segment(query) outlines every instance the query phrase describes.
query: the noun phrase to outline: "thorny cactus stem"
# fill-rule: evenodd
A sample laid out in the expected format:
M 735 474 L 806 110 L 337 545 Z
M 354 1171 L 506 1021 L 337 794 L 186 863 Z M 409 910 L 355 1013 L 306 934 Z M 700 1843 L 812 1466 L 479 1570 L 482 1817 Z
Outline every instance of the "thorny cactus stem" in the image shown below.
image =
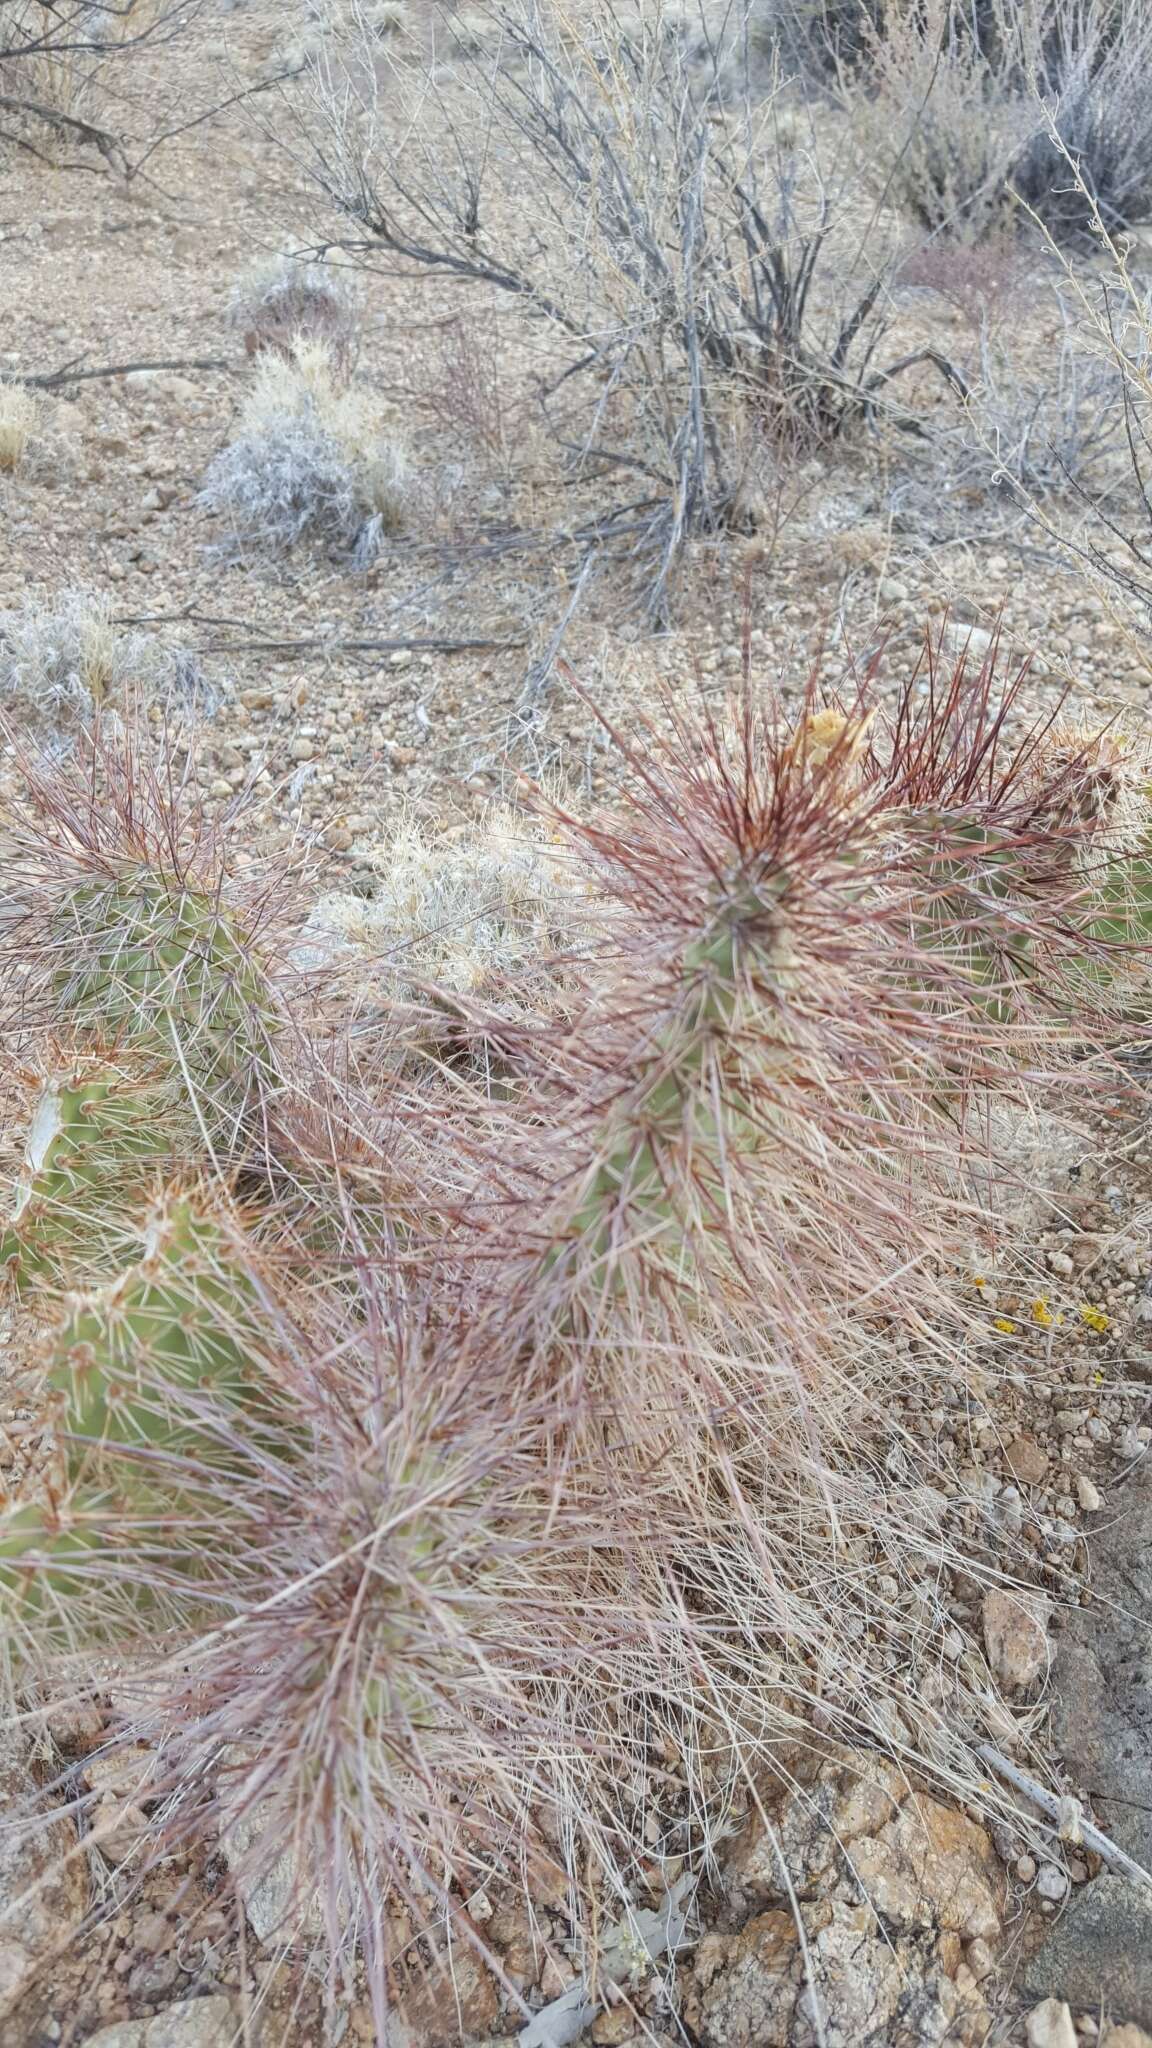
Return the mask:
M 134 1609 L 152 1602 L 151 1580 L 159 1573 L 170 1590 L 203 1585 L 242 1544 L 242 1517 L 230 1513 L 228 1488 L 267 1459 L 292 1461 L 304 1442 L 283 1386 L 267 1364 L 268 1332 L 255 1281 L 229 1219 L 197 1194 L 170 1197 L 144 1229 L 144 1256 L 105 1287 L 72 1298 L 62 1324 L 48 1341 L 45 1377 L 56 1440 L 49 1505 L 19 1503 L 0 1520 L 0 1618 L 18 1632 L 31 1611 L 75 1594 L 72 1611 L 62 1619 L 66 1637 L 78 1641 L 101 1635 L 119 1600 Z
M 34 1283 L 62 1290 L 113 1274 L 139 1246 L 142 1214 L 151 1184 L 195 1153 L 196 1129 L 179 1081 L 146 1061 L 97 1056 L 79 1061 L 42 1084 L 31 1118 L 22 1167 L 8 1219 L 0 1224 L 0 1267 L 10 1268 L 18 1289 Z
M 59 1423 L 70 1444 L 69 1462 L 76 1473 L 100 1468 L 106 1452 L 155 1445 L 170 1455 L 187 1452 L 219 1463 L 210 1424 L 198 1415 L 197 1398 L 208 1393 L 213 1409 L 248 1408 L 260 1415 L 271 1418 L 273 1393 L 254 1356 L 258 1343 L 256 1289 L 222 1223 L 201 1201 L 180 1196 L 161 1209 L 146 1228 L 144 1258 L 104 1288 L 76 1299 L 54 1342 L 47 1383 L 63 1398 Z
M 86 1525 L 82 1509 L 28 1503 L 7 1510 L 0 1518 L 0 1633 L 5 1622 L 31 1620 L 46 1610 L 82 1596 L 84 1567 L 98 1561 L 104 1537 L 99 1511 Z
M 213 1139 L 227 1132 L 255 1087 L 275 1085 L 276 1015 L 264 977 L 223 904 L 183 882 L 144 869 L 110 881 L 94 880 L 71 891 L 57 914 L 55 934 L 65 955 L 54 984 L 60 1012 L 76 1029 L 90 1028 L 174 1061 L 193 1095 Z
M 621 1127 L 596 1165 L 569 1226 L 568 1236 L 582 1239 L 598 1257 L 608 1253 L 613 1214 L 618 1215 L 622 1202 L 652 1225 L 663 1227 L 680 1220 L 660 1155 L 668 1144 L 688 1147 L 706 1173 L 722 1174 L 726 1150 L 756 1143 L 753 1125 L 741 1100 L 738 1081 L 726 1074 L 723 1087 L 715 1086 L 715 1061 L 723 1060 L 740 999 L 743 963 L 742 927 L 754 916 L 762 919 L 765 905 L 751 888 L 726 906 L 713 933 L 686 947 L 672 1012 L 647 1049 L 640 1078 L 623 1113 Z M 787 947 L 782 930 L 770 949 L 761 941 L 748 948 L 761 975 L 787 976 Z

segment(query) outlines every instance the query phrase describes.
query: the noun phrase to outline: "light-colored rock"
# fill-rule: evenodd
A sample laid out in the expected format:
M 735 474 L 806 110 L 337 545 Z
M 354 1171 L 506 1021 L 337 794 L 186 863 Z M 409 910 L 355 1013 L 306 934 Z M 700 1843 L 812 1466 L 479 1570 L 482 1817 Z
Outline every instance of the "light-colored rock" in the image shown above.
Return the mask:
M 964 1815 L 929 1798 L 918 1796 L 908 1799 L 893 1821 L 873 1838 L 858 1842 L 852 1853 L 853 1868 L 866 1897 L 885 1920 L 903 1927 L 935 1927 L 954 1931 L 968 1939 L 996 1940 L 1000 1934 L 1003 1880 L 991 1842 L 982 1829 Z
M 1048 1998 L 1034 2008 L 1027 2018 L 1026 2033 L 1028 2048 L 1078 2048 L 1077 2037 L 1070 2010 L 1067 2004 L 1054 1998 Z
M 840 1847 L 847 1849 L 861 1835 L 875 1832 L 893 1817 L 908 1788 L 896 1768 L 881 1757 L 863 1755 L 846 1762 L 832 1761 L 822 1767 L 814 1783 L 798 1786 L 773 1815 L 771 1832 L 756 1813 L 730 1850 L 725 1863 L 726 1887 L 743 1910 L 763 1908 L 781 1892 L 781 1856 L 798 1890 L 813 1886 L 834 1868 Z
M 699 1944 L 696 1960 L 696 1980 L 704 1986 L 693 2018 L 695 2030 L 704 2048 L 786 2048 L 800 1979 L 800 1955 L 797 1931 L 790 1913 L 773 1910 L 754 1918 L 738 1937 L 708 1936 Z
M 992 1670 L 1001 1683 L 1014 1688 L 1026 1688 L 1047 1673 L 1050 1653 L 1047 1627 L 1052 1611 L 1052 1602 L 1042 1595 L 992 1588 L 984 1594 L 982 1609 L 984 1641 Z
M 1065 1871 L 1055 1864 L 1045 1863 L 1040 1866 L 1036 1882 L 1036 1890 L 1040 1897 L 1054 1903 L 1058 1903 L 1063 1900 L 1069 1889 L 1069 1878 Z
M 300 1880 L 297 1861 L 290 1851 L 270 1856 L 266 1836 L 268 1823 L 258 1810 L 247 1808 L 237 1811 L 221 1829 L 220 1845 L 252 1932 L 263 1946 L 313 1943 L 323 1933 L 323 1916 L 317 1889 Z
M 1081 1509 L 1086 1512 L 1098 1512 L 1104 1505 L 1103 1497 L 1091 1479 L 1086 1475 L 1077 1475 L 1075 1484 L 1078 1503 Z
M 944 629 L 943 639 L 946 649 L 958 655 L 966 654 L 972 663 L 982 662 L 991 648 L 992 634 L 987 630 L 960 620 L 951 620 Z
M 811 1971 L 806 1974 L 771 1832 L 754 1819 L 725 1860 L 726 1896 L 736 1911 L 761 1908 L 740 1936 L 707 1935 L 697 1948 L 694 1991 L 685 2012 L 704 2048 L 812 2048 L 821 2028 L 828 2048 L 955 2048 L 986 2039 L 989 2016 L 979 1980 L 993 1972 L 1004 1880 L 989 1837 L 966 1817 L 912 1791 L 903 1775 L 882 1757 L 846 1756 L 832 1760 L 769 1808 L 772 1827 L 799 1901 Z
M 185 2000 L 146 2019 L 116 2023 L 88 2037 L 84 2048 L 233 2048 L 238 2038 L 239 2019 L 233 2001 L 227 1996 L 214 1995 L 199 1999 Z
M 57 1946 L 64 1947 L 88 1907 L 88 1879 L 74 1827 L 60 1819 L 24 1830 L 17 1818 L 34 1789 L 22 1748 L 6 1734 L 0 1757 L 0 1812 L 6 1819 L 0 1830 L 0 2018 L 13 2011 L 31 1974 Z
M 1136 2024 L 1122 2024 L 1120 2025 L 1106 2026 L 1100 2038 L 1100 2048 L 1152 2048 L 1152 2036 Z

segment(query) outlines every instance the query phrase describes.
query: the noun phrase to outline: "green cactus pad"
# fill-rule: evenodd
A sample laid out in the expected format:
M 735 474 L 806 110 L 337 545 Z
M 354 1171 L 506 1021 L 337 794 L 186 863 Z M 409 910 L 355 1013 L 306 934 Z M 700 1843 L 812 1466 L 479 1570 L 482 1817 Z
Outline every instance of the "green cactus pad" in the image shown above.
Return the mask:
M 172 1061 L 192 1092 L 212 1140 L 232 1129 L 253 1095 L 275 1084 L 276 1009 L 262 967 L 233 914 L 216 898 L 147 868 L 109 883 L 87 884 L 73 891 L 58 915 L 55 935 L 63 957 L 54 988 L 59 1009 L 73 1029 L 94 1031 Z
M 55 1339 L 47 1376 L 49 1386 L 61 1398 L 60 1427 L 72 1447 L 68 1455 L 75 1474 L 108 1469 L 110 1457 L 122 1484 L 120 1451 L 153 1447 L 168 1456 L 192 1456 L 217 1468 L 237 1455 L 236 1444 L 212 1428 L 209 1416 L 227 1419 L 231 1411 L 244 1410 L 244 1434 L 254 1446 L 283 1410 L 261 1359 L 257 1292 L 225 1225 L 196 1199 L 185 1196 L 172 1201 L 146 1226 L 144 1258 L 103 1289 L 76 1300 Z M 209 1396 L 208 1416 L 197 1403 Z
M 139 1062 L 95 1059 L 81 1062 L 42 1086 L 30 1122 L 23 1165 L 7 1219 L 0 1223 L 0 1266 L 12 1267 L 18 1286 L 45 1284 L 61 1289 L 92 1284 L 139 1255 L 141 1221 L 151 1189 L 194 1153 L 196 1130 L 183 1089 L 170 1074 Z

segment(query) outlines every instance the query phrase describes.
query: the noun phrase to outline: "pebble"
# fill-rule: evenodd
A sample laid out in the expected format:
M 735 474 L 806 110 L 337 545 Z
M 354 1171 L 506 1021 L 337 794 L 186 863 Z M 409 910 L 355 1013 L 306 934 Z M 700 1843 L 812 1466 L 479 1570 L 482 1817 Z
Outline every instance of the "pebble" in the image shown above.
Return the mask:
M 1069 1880 L 1065 1871 L 1055 1864 L 1041 1864 L 1037 1878 L 1036 1889 L 1041 1898 L 1057 1903 L 1064 1899 L 1069 1889 Z
M 172 1923 L 164 1912 L 153 1911 L 144 1915 L 132 1928 L 132 1939 L 137 1949 L 146 1954 L 158 1954 L 171 1941 L 173 1932 Z
M 1036 1878 L 1037 1866 L 1031 1855 L 1025 1854 L 1019 1857 L 1014 1866 L 1014 1874 L 1021 1883 L 1029 1884 Z
M 1078 1475 L 1075 1482 L 1077 1498 L 1080 1508 L 1087 1512 L 1097 1512 L 1104 1506 L 1103 1498 L 1096 1486 L 1086 1475 Z
M 1048 1998 L 1034 2008 L 1027 2018 L 1026 2033 L 1028 2048 L 1079 2048 L 1070 2008 L 1064 2001 Z
M 306 736 L 302 735 L 293 739 L 290 748 L 291 758 L 298 762 L 304 762 L 312 759 L 315 753 L 314 741 Z
M 1020 1484 L 1034 1486 L 1042 1485 L 1048 1473 L 1049 1460 L 1047 1454 L 1033 1436 L 1022 1434 L 1012 1441 L 1005 1450 L 1005 1460 L 1013 1476 Z

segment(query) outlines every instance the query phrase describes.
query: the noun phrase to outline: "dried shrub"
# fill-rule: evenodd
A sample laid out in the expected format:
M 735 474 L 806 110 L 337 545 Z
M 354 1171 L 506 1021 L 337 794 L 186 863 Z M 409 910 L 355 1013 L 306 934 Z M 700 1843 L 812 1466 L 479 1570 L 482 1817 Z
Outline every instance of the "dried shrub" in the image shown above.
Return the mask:
M 125 175 L 156 149 L 167 133 L 186 129 L 189 119 L 188 102 L 153 73 L 145 93 L 134 89 L 136 60 L 179 37 L 199 13 L 200 0 L 62 0 L 48 9 L 31 0 L 2 0 L 0 7 L 0 143 L 53 168 Z
M 356 387 L 342 387 L 326 348 L 316 341 L 300 342 L 289 360 L 270 352 L 257 357 L 253 383 L 241 406 L 236 436 L 214 459 L 204 480 L 199 502 L 228 521 L 231 536 L 225 545 L 238 554 L 284 555 L 301 542 L 320 543 L 363 566 L 373 561 L 385 538 L 401 531 L 406 522 L 410 500 L 408 459 L 385 425 L 380 408 L 368 393 Z
M 391 1012 L 397 1050 L 411 1042 L 437 1057 L 469 1046 L 473 1056 L 492 1062 L 501 1022 L 521 1029 L 533 1015 L 542 1020 L 562 1006 L 562 991 L 587 932 L 585 885 L 570 863 L 522 817 L 498 808 L 474 825 L 436 834 L 408 816 L 366 857 L 377 878 L 370 894 L 335 893 L 320 898 L 307 918 L 294 957 L 303 968 L 337 976 L 356 1014 Z
M 23 464 L 37 424 L 38 406 L 32 393 L 23 386 L 0 379 L 0 475 L 15 473 Z
M 1086 347 L 1083 332 L 1067 306 L 1058 300 L 1056 327 L 1048 329 L 1048 374 L 1039 378 L 1032 364 L 1022 361 L 1012 339 L 999 340 L 987 329 L 982 333 L 965 403 L 963 427 L 941 451 L 941 468 L 951 488 L 1000 490 L 1024 504 L 1067 497 L 1108 504 L 1127 459 L 1123 376 L 1117 368 Z
M 897 250 L 876 217 L 863 235 L 848 202 L 858 196 L 858 166 L 846 151 L 825 151 L 807 122 L 778 107 L 749 72 L 742 3 L 698 59 L 664 29 L 661 9 L 642 14 L 633 33 L 609 6 L 597 4 L 580 39 L 551 0 L 490 9 L 499 49 L 490 62 L 420 78 L 375 56 L 358 81 L 324 84 L 286 110 L 287 142 L 339 219 L 338 240 L 363 265 L 432 272 L 501 293 L 541 360 L 543 417 L 566 494 L 565 530 L 583 544 L 616 545 L 641 572 L 649 611 L 661 615 L 685 539 L 726 527 L 740 498 L 743 434 L 730 431 L 734 415 L 817 449 L 875 418 L 905 423 L 894 389 L 909 360 L 883 358 Z M 922 350 L 914 360 L 940 371 L 939 352 Z M 453 15 L 439 24 L 445 50 L 452 50 Z M 581 523 L 569 511 L 574 489 L 587 511 Z
M 212 711 L 218 698 L 211 683 L 187 650 L 167 648 L 157 637 L 117 626 L 111 600 L 89 590 L 72 590 L 46 600 L 28 596 L 17 610 L 0 612 L 0 710 L 21 732 L 67 738 L 109 706 L 150 701 L 166 710 L 193 709 Z
M 348 281 L 329 266 L 307 262 L 285 255 L 257 267 L 238 283 L 229 301 L 228 313 L 231 324 L 242 333 L 246 350 L 251 356 L 269 350 L 287 359 L 294 358 L 301 343 L 319 343 L 331 359 L 334 375 L 343 381 L 352 373 L 358 350 L 359 306 Z
M 1110 230 L 1145 220 L 1152 209 L 1152 127 L 1143 83 L 1152 49 L 1152 25 L 1145 9 L 1125 0 L 993 0 L 976 20 L 962 0 L 892 0 L 870 36 L 869 79 L 857 102 L 858 117 L 886 180 L 915 218 L 932 230 L 951 229 L 973 234 L 996 232 L 1024 206 L 1057 240 L 1074 245 L 1091 239 L 1093 206 Z

